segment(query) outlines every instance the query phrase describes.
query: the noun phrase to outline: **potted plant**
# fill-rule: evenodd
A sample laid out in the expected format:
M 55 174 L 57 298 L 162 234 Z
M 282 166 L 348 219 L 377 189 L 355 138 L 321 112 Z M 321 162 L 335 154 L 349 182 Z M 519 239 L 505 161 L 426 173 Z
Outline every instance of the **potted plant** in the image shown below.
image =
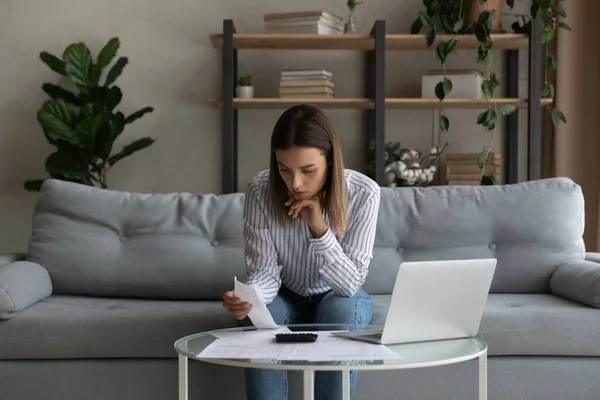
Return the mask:
M 516 111 L 516 106 L 508 104 L 498 108 L 495 101 L 495 89 L 500 86 L 500 82 L 492 69 L 493 61 L 493 41 L 491 34 L 499 24 L 499 13 L 502 9 L 502 3 L 495 0 L 423 0 L 426 10 L 420 12 L 411 27 L 411 33 L 418 34 L 423 27 L 427 30 L 425 39 L 428 46 L 432 46 L 440 34 L 447 35 L 444 40 L 437 40 L 436 57 L 442 66 L 444 73 L 443 79 L 438 83 L 435 89 L 436 96 L 442 103 L 439 118 L 439 127 L 440 135 L 449 129 L 450 121 L 444 113 L 444 100 L 452 90 L 452 82 L 446 74 L 446 62 L 449 56 L 454 53 L 459 40 L 458 35 L 467 34 L 474 34 L 479 44 L 477 50 L 472 53 L 478 62 L 484 64 L 485 78 L 481 86 L 483 94 L 488 102 L 488 108 L 477 115 L 477 124 L 482 126 L 486 131 L 483 148 L 478 158 L 478 165 L 481 171 L 481 184 L 496 184 L 495 177 L 484 175 L 484 165 L 489 156 L 496 134 L 497 121 L 499 117 L 506 116 Z M 559 21 L 559 17 L 567 17 L 564 9 L 560 6 L 561 0 L 532 0 L 531 18 L 543 20 L 542 44 L 546 44 L 554 39 L 557 28 L 571 29 L 563 22 Z M 548 104 L 547 108 L 555 125 L 567 121 L 562 112 Z M 554 98 L 554 86 L 546 81 L 541 96 Z M 549 53 L 546 68 L 556 68 L 556 56 Z M 515 0 L 507 0 L 507 5 L 512 8 Z
M 251 75 L 247 75 L 239 78 L 237 82 L 236 89 L 236 97 L 241 98 L 252 98 L 254 95 L 254 88 L 252 85 L 252 79 Z
M 399 142 L 386 142 L 384 157 L 385 159 L 385 170 L 388 187 L 425 186 L 432 182 L 437 171 L 437 162 L 447 146 L 446 144 L 441 150 L 438 146 L 434 146 L 429 150 L 428 154 L 424 154 L 416 149 L 402 148 Z M 372 176 L 374 175 L 375 163 L 373 159 L 368 167 L 368 173 Z M 374 144 L 368 149 L 371 153 L 371 160 L 374 153 Z
M 42 90 L 51 98 L 44 103 L 36 115 L 48 142 L 57 149 L 46 158 L 45 168 L 51 178 L 65 180 L 93 186 L 107 187 L 107 172 L 118 162 L 136 152 L 152 145 L 155 139 L 143 137 L 124 146 L 119 152 L 113 153 L 113 145 L 123 132 L 125 127 L 148 113 L 153 111 L 153 107 L 144 107 L 126 116 L 116 109 L 122 98 L 122 90 L 114 84 L 128 62 L 127 57 L 120 57 L 112 66 L 102 80 L 104 69 L 109 66 L 116 55 L 120 45 L 119 38 L 111 38 L 94 59 L 85 43 L 73 43 L 64 50 L 61 58 L 44 51 L 40 53 L 41 60 L 51 69 L 69 80 L 69 89 L 50 83 L 43 83 Z M 24 186 L 26 190 L 38 191 L 45 179 L 25 181 Z M 76 88 L 76 92 L 70 91 L 70 87 Z

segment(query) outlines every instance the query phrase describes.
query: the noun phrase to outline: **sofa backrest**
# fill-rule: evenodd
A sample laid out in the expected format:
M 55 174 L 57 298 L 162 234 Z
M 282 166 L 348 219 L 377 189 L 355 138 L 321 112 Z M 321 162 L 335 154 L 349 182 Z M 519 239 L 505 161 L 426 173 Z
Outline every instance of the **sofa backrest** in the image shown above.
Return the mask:
M 424 188 L 382 188 L 382 194 L 374 253 L 367 281 L 364 287 L 369 293 L 388 294 L 392 291 L 398 266 L 404 261 L 486 258 L 496 258 L 498 262 L 490 291 L 494 293 L 549 293 L 549 279 L 556 268 L 565 261 L 584 258 L 585 248 L 583 240 L 584 218 L 584 203 L 581 188 L 568 178 L 553 178 L 508 185 L 484 186 L 440 186 Z
M 27 258 L 44 266 L 52 278 L 54 293 L 95 296 L 193 300 L 219 300 L 224 291 L 232 289 L 234 276 L 244 277 L 242 226 L 243 193 L 225 195 L 176 193 L 164 194 L 140 194 L 107 190 L 56 180 L 47 180 L 43 186 L 33 215 L 33 228 Z M 365 288 L 371 294 L 391 294 L 397 269 L 402 261 L 496 257 L 498 264 L 491 292 L 542 293 L 549 291 L 548 281 L 555 268 L 563 262 L 584 257 L 583 232 L 583 199 L 580 187 L 565 177 L 504 186 L 472 187 L 383 188 L 374 253 Z
M 155 194 L 140 194 L 108 190 L 56 180 L 47 180 L 43 185 L 34 211 L 32 236 L 28 250 L 27 259 L 46 267 L 52 280 L 54 293 L 95 296 L 170 299 L 219 299 L 225 290 L 233 289 L 234 276 L 243 279 L 245 270 L 243 251 L 242 224 L 243 194 L 216 195 L 212 194 L 196 195 L 185 193 Z

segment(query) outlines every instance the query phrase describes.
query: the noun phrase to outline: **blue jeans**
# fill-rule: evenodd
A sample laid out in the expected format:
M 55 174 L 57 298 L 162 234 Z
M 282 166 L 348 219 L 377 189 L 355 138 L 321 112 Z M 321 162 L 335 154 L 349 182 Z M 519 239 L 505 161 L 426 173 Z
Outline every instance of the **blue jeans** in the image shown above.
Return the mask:
M 368 293 L 361 289 L 352 297 L 338 297 L 331 291 L 321 295 L 302 297 L 282 287 L 273 302 L 267 306 L 275 322 L 280 325 L 308 323 L 322 323 L 362 325 L 370 324 L 373 314 L 373 303 Z M 245 372 L 245 380 L 247 400 L 282 400 L 287 399 L 287 371 L 247 368 Z M 337 400 L 342 398 L 342 372 L 318 371 L 315 375 L 315 400 Z M 350 371 L 350 394 L 353 398 L 357 377 L 357 371 Z M 253 325 L 247 316 L 241 323 L 246 326 Z

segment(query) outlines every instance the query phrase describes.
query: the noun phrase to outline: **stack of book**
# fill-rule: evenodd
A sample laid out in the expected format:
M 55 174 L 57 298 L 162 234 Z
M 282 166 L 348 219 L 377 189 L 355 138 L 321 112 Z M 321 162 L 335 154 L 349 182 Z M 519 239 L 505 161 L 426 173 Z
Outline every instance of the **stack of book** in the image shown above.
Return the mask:
M 280 98 L 334 98 L 334 83 L 332 73 L 326 70 L 317 70 L 301 69 L 299 70 L 282 70 L 279 91 Z
M 448 154 L 446 157 L 446 179 L 449 185 L 480 185 L 481 181 L 481 171 L 478 165 L 478 153 L 460 153 L 456 154 Z M 484 166 L 484 175 L 495 176 L 499 180 L 503 161 L 501 154 L 490 152 L 488 156 L 488 160 Z
M 264 28 L 266 33 L 291 34 L 317 34 L 321 35 L 336 34 L 344 34 L 344 22 L 341 17 L 322 11 L 298 11 L 296 12 L 274 13 L 264 14 L 263 19 L 265 23 Z

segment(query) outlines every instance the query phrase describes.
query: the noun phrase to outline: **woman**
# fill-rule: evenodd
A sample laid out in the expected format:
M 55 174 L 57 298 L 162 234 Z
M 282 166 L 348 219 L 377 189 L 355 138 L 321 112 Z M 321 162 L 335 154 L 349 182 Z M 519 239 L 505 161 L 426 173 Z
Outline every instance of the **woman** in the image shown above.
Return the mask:
M 250 182 L 246 192 L 244 211 L 245 256 L 247 268 L 246 282 L 255 286 L 277 324 L 312 323 L 340 323 L 358 325 L 370 324 L 374 307 L 371 298 L 361 287 L 366 279 L 374 241 L 380 197 L 380 188 L 373 180 L 355 171 L 345 169 L 340 144 L 331 123 L 322 111 L 311 105 L 298 105 L 285 111 L 275 125 L 271 139 L 270 169 L 256 175 Z M 282 400 L 286 398 L 287 376 L 285 371 L 246 369 L 246 390 L 248 400 Z M 318 400 L 341 399 L 342 381 L 341 372 L 316 372 L 314 397 Z M 247 316 L 253 305 L 242 302 L 230 291 L 223 294 L 223 306 L 244 325 L 252 324 Z M 356 385 L 356 371 L 351 373 L 351 395 Z

